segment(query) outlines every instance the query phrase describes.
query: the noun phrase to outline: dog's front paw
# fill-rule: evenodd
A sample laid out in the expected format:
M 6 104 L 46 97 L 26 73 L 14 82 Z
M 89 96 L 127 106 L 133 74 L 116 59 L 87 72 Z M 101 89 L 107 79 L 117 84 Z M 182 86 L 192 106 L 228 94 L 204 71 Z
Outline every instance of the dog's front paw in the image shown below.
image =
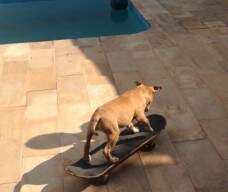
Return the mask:
M 110 157 L 110 162 L 113 163 L 117 163 L 119 160 L 119 158 L 114 156 L 113 155 L 111 159 Z
M 141 131 L 137 128 L 135 127 L 134 127 L 132 129 L 133 133 L 137 133 Z

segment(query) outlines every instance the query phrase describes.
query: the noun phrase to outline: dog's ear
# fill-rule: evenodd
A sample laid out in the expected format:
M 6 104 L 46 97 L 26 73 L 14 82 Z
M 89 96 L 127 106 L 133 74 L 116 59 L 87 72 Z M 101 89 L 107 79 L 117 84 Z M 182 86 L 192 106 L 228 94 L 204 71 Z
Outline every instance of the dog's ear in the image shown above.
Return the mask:
M 161 90 L 163 88 L 160 86 L 153 86 L 155 91 Z
M 138 81 L 135 81 L 136 86 L 138 86 L 142 85 L 142 83 Z

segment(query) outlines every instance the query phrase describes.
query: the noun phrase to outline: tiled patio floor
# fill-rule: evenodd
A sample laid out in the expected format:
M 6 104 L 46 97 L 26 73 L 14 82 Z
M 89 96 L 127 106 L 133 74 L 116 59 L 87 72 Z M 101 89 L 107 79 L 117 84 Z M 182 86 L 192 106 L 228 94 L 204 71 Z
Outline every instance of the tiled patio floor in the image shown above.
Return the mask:
M 0 45 L 0 192 L 80 192 L 128 192 L 228 192 L 228 1 L 221 0 L 134 0 L 135 4 L 152 24 L 152 28 L 148 32 L 132 35 L 73 40 L 65 40 L 35 43 Z M 82 150 L 87 122 L 95 108 L 133 86 L 135 80 L 141 80 L 147 83 L 163 85 L 163 89 L 157 97 L 151 112 L 161 114 L 168 120 L 167 131 L 163 132 L 157 141 L 158 145 L 154 152 L 136 154 L 114 172 L 109 183 L 105 186 L 100 187 L 91 185 L 86 181 L 75 178 L 64 173 L 64 166 L 82 157 Z M 98 138 L 93 144 L 101 142 L 103 138 Z

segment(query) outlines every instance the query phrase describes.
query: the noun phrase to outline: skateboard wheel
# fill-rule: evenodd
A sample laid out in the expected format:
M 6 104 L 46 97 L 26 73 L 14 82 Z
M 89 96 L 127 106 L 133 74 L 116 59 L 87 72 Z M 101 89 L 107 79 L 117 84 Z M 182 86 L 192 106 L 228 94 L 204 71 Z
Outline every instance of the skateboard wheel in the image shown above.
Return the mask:
M 151 151 L 155 149 L 156 145 L 154 142 L 150 142 L 146 144 L 141 148 L 141 151 L 146 152 Z
M 109 174 L 104 174 L 104 175 L 96 179 L 95 182 L 96 185 L 104 185 L 108 183 L 109 179 Z

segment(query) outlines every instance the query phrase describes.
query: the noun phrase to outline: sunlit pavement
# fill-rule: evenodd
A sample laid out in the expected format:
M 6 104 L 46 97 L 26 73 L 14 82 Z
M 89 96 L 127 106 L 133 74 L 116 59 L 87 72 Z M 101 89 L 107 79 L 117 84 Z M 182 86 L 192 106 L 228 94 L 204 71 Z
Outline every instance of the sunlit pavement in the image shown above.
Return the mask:
M 72 192 L 80 191 L 123 192 L 128 191 L 143 192 L 147 191 L 160 192 L 227 192 L 228 188 L 228 58 L 228 2 L 224 0 L 181 1 L 177 0 L 134 0 L 135 5 L 151 23 L 152 27 L 149 31 L 138 34 L 113 37 L 90 38 L 86 39 L 0 45 L 0 183 L 0 192 L 33 192 L 37 191 L 48 192 Z M 136 79 L 148 84 L 156 84 L 164 87 L 158 95 L 150 113 L 162 114 L 167 120 L 167 129 L 157 140 L 157 148 L 152 152 L 147 153 L 141 152 L 135 155 L 114 172 L 109 183 L 104 186 L 93 186 L 89 182 L 70 176 L 64 172 L 64 166 L 76 161 L 81 157 L 87 123 L 91 114 L 97 106 L 115 97 L 124 91 L 133 87 Z M 103 136 L 94 140 L 93 145 L 103 141 Z

